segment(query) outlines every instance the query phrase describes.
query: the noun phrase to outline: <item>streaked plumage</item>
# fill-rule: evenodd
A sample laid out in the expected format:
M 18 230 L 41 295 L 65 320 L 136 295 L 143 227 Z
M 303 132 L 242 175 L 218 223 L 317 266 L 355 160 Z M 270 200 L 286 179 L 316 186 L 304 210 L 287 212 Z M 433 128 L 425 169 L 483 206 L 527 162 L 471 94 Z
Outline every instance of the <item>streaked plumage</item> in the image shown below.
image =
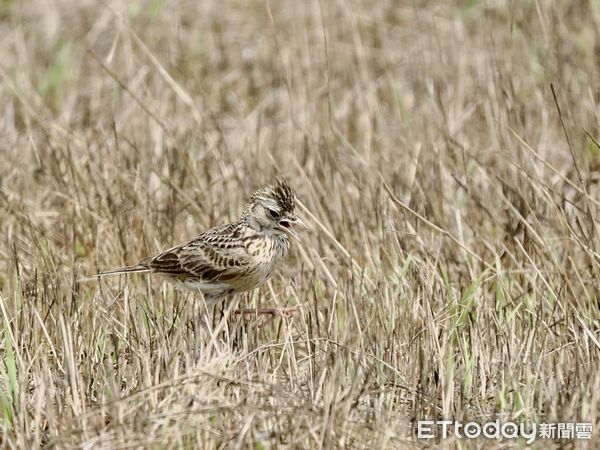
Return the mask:
M 279 179 L 275 184 L 263 186 L 253 193 L 246 205 L 240 218 L 237 222 L 214 227 L 190 241 L 167 250 L 155 256 L 142 259 L 137 265 L 120 268 L 97 274 L 96 277 L 113 274 L 136 273 L 147 272 L 160 275 L 182 288 L 198 290 L 202 292 L 207 303 L 211 304 L 226 294 L 251 290 L 269 279 L 281 260 L 287 255 L 290 245 L 288 235 L 295 236 L 293 227 L 299 221 L 295 214 L 295 199 L 294 192 L 284 179 Z

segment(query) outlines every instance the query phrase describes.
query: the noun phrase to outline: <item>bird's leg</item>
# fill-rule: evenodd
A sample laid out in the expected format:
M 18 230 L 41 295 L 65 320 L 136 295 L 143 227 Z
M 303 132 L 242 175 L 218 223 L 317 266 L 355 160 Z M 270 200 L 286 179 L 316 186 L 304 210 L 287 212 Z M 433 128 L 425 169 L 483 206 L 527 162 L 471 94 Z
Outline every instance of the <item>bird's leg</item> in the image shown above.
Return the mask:
M 233 311 L 234 314 L 243 315 L 249 314 L 253 314 L 257 315 L 260 314 L 271 315 L 267 319 L 263 321 L 259 328 L 263 328 L 268 324 L 276 317 L 281 317 L 286 318 L 290 317 L 292 313 L 298 311 L 299 308 L 297 306 L 293 307 L 277 308 L 258 308 L 238 309 Z

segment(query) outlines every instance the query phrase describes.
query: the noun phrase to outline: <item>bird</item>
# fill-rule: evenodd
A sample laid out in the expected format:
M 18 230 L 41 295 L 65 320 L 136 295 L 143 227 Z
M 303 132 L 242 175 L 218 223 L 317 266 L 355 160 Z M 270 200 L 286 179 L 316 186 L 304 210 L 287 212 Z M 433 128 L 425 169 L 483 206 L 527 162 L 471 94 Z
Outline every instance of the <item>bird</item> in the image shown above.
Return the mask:
M 299 241 L 296 227 L 305 223 L 296 215 L 296 194 L 284 178 L 277 178 L 275 182 L 261 186 L 250 196 L 239 218 L 236 222 L 216 226 L 188 241 L 168 249 L 154 256 L 141 259 L 136 265 L 122 267 L 98 273 L 79 281 L 85 281 L 106 276 L 139 273 L 148 273 L 161 276 L 181 289 L 201 292 L 208 309 L 227 295 L 250 291 L 266 282 L 288 254 L 290 247 L 290 237 Z M 252 311 L 275 315 L 279 312 L 273 309 L 257 310 Z M 241 310 L 242 314 L 251 310 Z

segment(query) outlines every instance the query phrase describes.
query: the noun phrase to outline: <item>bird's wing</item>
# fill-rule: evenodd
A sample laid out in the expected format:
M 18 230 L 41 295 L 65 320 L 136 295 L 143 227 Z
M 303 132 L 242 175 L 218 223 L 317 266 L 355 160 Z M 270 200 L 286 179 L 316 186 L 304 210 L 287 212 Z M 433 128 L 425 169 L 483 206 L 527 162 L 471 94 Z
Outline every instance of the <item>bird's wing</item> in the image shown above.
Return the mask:
M 226 283 L 238 277 L 243 272 L 250 262 L 251 258 L 247 251 L 237 227 L 235 224 L 228 224 L 211 229 L 194 239 L 184 244 L 169 249 L 154 257 L 140 261 L 141 265 L 148 267 L 152 272 L 170 275 L 178 278 L 210 283 Z

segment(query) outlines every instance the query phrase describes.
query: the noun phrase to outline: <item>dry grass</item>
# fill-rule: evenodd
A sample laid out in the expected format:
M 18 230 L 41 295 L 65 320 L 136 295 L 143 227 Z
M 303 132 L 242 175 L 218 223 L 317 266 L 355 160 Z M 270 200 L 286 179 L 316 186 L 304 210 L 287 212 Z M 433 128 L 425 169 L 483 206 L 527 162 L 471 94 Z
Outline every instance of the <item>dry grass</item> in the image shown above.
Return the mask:
M 418 448 L 429 443 L 416 441 L 414 420 L 429 419 L 593 422 L 596 445 L 600 435 L 600 240 L 598 219 L 600 210 L 600 8 L 596 2 L 515 1 L 411 2 L 363 1 L 142 1 L 0 0 L 0 198 L 1 441 L 3 447 L 96 448 Z M 200 327 L 201 303 L 188 296 L 140 276 L 114 278 L 101 283 L 76 284 L 81 275 L 129 263 L 236 217 L 246 197 L 256 186 L 283 174 L 297 190 L 310 230 L 270 284 L 240 300 L 247 307 L 255 304 L 303 307 L 300 314 L 259 329 L 254 319 L 215 315 L 213 332 Z

